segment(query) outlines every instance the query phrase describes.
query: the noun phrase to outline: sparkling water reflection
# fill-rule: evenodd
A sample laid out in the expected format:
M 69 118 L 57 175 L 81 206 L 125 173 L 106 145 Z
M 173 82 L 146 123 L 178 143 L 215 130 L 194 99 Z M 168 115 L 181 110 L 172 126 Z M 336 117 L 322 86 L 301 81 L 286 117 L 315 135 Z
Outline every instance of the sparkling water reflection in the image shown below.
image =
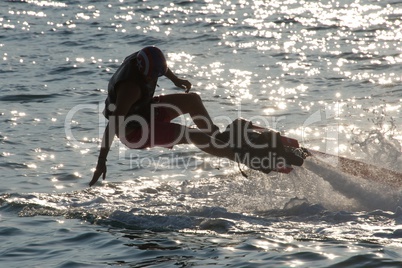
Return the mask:
M 393 1 L 241 1 L 173 1 L 166 3 L 154 0 L 132 3 L 128 1 L 54 1 L 27 0 L 0 2 L 0 77 L 2 81 L 0 101 L 0 165 L 3 181 L 0 191 L 0 235 L 4 247 L 0 252 L 0 261 L 11 268 L 18 257 L 18 266 L 46 265 L 54 267 L 151 266 L 175 267 L 180 266 L 246 266 L 251 267 L 284 266 L 290 267 L 367 265 L 399 267 L 401 259 L 401 230 L 400 189 L 381 182 L 377 184 L 338 174 L 328 178 L 304 169 L 298 169 L 289 176 L 274 174 L 267 176 L 252 172 L 248 180 L 240 176 L 236 165 L 209 157 L 192 146 L 177 146 L 172 151 L 158 148 L 142 151 L 130 151 L 116 141 L 109 158 L 107 180 L 94 188 L 86 188 L 94 167 L 100 139 L 105 123 L 101 114 L 108 80 L 125 56 L 146 45 L 159 45 L 166 53 L 169 66 L 179 75 L 190 80 L 221 128 L 225 127 L 228 118 L 244 117 L 298 139 L 306 147 L 342 155 L 401 171 L 401 73 L 401 3 Z M 158 94 L 178 93 L 177 89 L 165 79 L 160 79 Z M 184 123 L 193 124 L 186 116 Z

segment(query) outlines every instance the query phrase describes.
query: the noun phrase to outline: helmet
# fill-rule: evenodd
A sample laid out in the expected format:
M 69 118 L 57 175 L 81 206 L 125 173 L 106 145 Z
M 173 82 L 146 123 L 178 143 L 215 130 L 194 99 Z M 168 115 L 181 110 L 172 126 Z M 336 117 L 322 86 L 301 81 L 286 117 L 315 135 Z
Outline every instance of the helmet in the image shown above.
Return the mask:
M 167 70 L 167 65 L 166 60 L 162 52 L 159 48 L 153 46 L 149 46 L 140 50 L 137 54 L 137 62 L 139 71 L 147 78 L 156 78 L 166 74 Z

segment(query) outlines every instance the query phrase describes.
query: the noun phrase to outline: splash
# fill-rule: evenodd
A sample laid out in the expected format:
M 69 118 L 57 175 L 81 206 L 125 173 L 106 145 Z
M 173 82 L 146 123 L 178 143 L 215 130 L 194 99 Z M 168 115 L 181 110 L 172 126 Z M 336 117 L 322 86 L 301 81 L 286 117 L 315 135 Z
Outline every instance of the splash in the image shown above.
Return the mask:
M 368 119 L 374 126 L 370 129 L 352 129 L 353 137 L 352 135 L 351 145 L 354 151 L 357 153 L 363 154 L 364 159 L 370 163 L 397 170 L 400 165 L 400 158 L 402 150 L 401 145 L 398 139 L 399 134 L 397 128 L 395 119 L 391 116 L 387 115 L 387 105 L 383 105 L 370 109 L 366 109 L 367 112 L 370 112 L 375 116 Z

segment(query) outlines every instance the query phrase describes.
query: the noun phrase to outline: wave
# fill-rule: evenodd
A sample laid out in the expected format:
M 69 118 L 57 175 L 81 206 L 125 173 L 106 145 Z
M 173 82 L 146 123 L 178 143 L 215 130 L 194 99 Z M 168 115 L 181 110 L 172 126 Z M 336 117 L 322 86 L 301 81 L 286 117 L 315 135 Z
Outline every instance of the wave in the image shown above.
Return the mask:
M 0 101 L 13 102 L 20 102 L 24 103 L 29 102 L 43 102 L 49 99 L 55 98 L 61 96 L 60 94 L 16 94 L 14 95 L 7 95 L 0 97 Z
M 366 222 L 372 220 L 377 224 L 388 224 L 389 220 L 401 219 L 402 210 L 395 201 L 399 197 L 395 191 L 392 199 L 390 192 L 384 192 L 383 188 L 367 187 L 367 183 L 334 172 L 323 177 L 300 168 L 293 178 L 257 176 L 252 174 L 247 180 L 238 174 L 181 182 L 177 181 L 163 182 L 150 186 L 147 180 L 133 182 L 113 183 L 106 183 L 102 186 L 69 193 L 30 193 L 26 194 L 14 193 L 0 195 L 0 212 L 16 214 L 22 217 L 47 216 L 58 216 L 86 221 L 95 224 L 135 230 L 151 230 L 156 232 L 186 230 L 192 231 L 205 230 L 221 233 L 259 232 L 260 228 L 268 228 L 284 220 L 295 222 L 319 222 L 329 226 L 334 223 Z M 342 210 L 342 208 L 354 208 L 355 211 Z M 312 167 L 320 173 L 321 167 Z

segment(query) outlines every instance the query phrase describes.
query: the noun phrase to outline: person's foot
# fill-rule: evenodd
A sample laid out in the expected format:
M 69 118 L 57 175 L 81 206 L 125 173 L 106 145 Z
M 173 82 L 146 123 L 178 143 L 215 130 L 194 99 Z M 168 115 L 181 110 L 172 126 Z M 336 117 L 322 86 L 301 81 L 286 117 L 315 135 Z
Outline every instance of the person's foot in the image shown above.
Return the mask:
M 290 162 L 289 164 L 299 166 L 301 166 L 306 158 L 306 157 L 310 155 L 310 154 L 307 149 L 306 149 L 302 147 L 298 148 L 290 147 L 285 147 L 285 156 L 286 160 Z

